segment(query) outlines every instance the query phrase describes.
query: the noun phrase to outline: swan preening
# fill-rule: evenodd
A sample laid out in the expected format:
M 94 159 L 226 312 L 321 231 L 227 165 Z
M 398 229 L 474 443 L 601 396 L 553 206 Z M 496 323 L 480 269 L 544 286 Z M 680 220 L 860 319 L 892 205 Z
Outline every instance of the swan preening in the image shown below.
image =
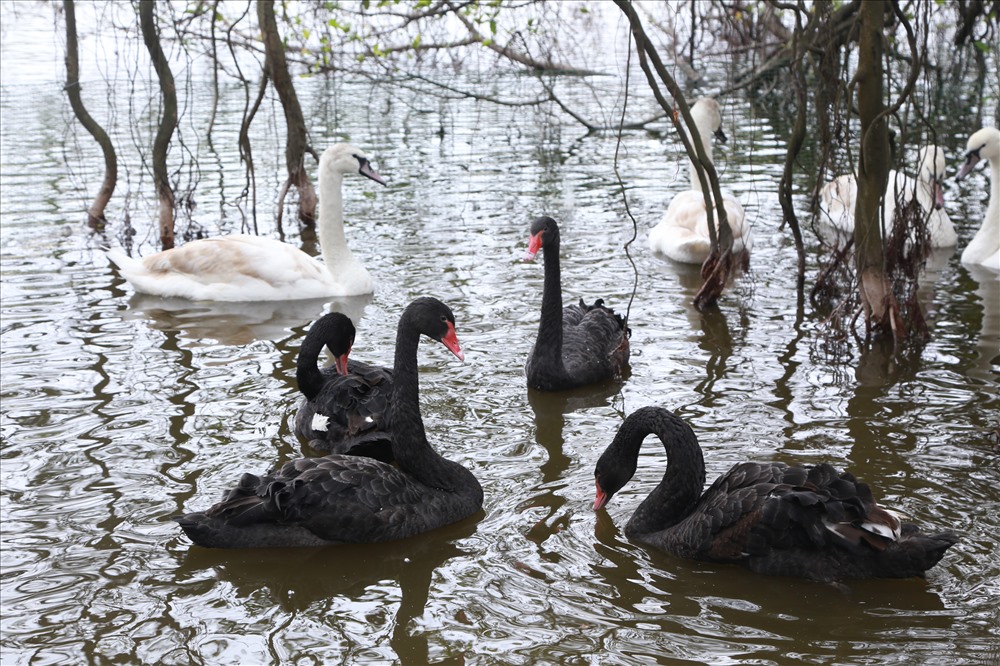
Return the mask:
M 1000 271 L 1000 131 L 996 128 L 983 128 L 973 134 L 968 140 L 965 161 L 955 179 L 961 182 L 982 159 L 988 161 L 990 166 L 990 191 L 989 202 L 983 222 L 979 230 L 963 251 L 961 261 L 966 264 L 984 266 L 995 271 Z
M 883 200 L 882 215 L 883 234 L 887 237 L 893 226 L 897 203 L 910 203 L 915 197 L 926 220 L 928 236 L 932 247 L 951 247 L 957 244 L 957 233 L 944 207 L 944 199 L 942 185 L 946 175 L 945 153 L 942 148 L 933 145 L 922 147 L 918 153 L 918 174 L 916 178 L 895 170 L 890 170 Z M 823 221 L 844 233 L 853 233 L 855 224 L 854 215 L 857 197 L 857 183 L 853 174 L 844 174 L 826 184 L 820 191 L 820 207 Z
M 689 162 L 690 189 L 675 195 L 659 224 L 650 231 L 648 241 L 651 250 L 662 254 L 677 262 L 702 264 L 711 252 L 711 243 L 704 197 L 695 165 Z M 702 97 L 691 108 L 691 115 L 697 128 L 706 156 L 712 161 L 712 135 L 724 143 L 726 139 L 722 127 L 722 117 L 718 102 L 712 98 Z M 723 191 L 723 203 L 733 237 L 733 254 L 749 248 L 750 243 L 750 228 L 746 221 L 743 206 L 730 194 Z M 718 229 L 718 214 L 712 216 Z
M 562 306 L 560 259 L 560 237 L 558 225 L 551 217 L 544 216 L 535 219 L 530 228 L 531 237 L 525 259 L 533 259 L 541 248 L 544 259 L 544 281 L 541 313 L 537 338 L 526 365 L 528 387 L 546 391 L 561 391 L 620 377 L 628 365 L 630 333 L 623 318 L 604 306 L 602 299 L 597 299 L 593 305 L 586 305 L 581 298 L 579 305 Z
M 438 300 L 424 297 L 416 299 L 404 310 L 398 325 L 394 361 L 391 418 L 394 429 L 392 448 L 397 467 L 371 458 L 337 454 L 293 460 L 267 475 L 244 474 L 236 486 L 224 494 L 222 500 L 204 512 L 190 513 L 174 519 L 197 545 L 227 548 L 313 546 L 346 543 L 371 543 L 402 539 L 462 520 L 482 508 L 483 489 L 470 470 L 437 454 L 427 441 L 419 408 L 417 350 L 421 334 L 443 343 L 461 360 L 462 355 L 451 310 Z
M 345 174 L 359 174 L 383 185 L 385 181 L 371 166 L 369 158 L 362 150 L 349 144 L 337 144 L 327 149 L 321 157 L 319 165 L 319 203 L 317 229 L 323 259 L 322 263 L 299 249 L 278 240 L 249 235 L 230 235 L 198 240 L 137 260 L 116 249 L 108 251 L 108 256 L 138 292 L 166 297 L 181 297 L 194 300 L 247 301 L 290 300 L 364 295 L 373 292 L 373 279 L 347 246 L 344 230 L 342 183 Z
M 294 432 L 314 449 L 325 452 L 372 457 L 388 462 L 392 460 L 390 428 L 388 422 L 392 388 L 392 371 L 348 358 L 355 339 L 356 330 L 350 318 L 340 312 L 331 312 L 324 315 L 311 326 L 302 343 L 297 362 L 297 382 L 303 397 L 295 417 Z M 335 359 L 332 367 L 319 369 L 318 356 L 325 345 Z
M 596 494 L 594 509 L 599 511 L 635 474 L 640 447 L 648 434 L 658 435 L 667 453 L 667 468 L 661 481 L 635 511 L 624 529 L 628 538 L 652 548 L 690 559 L 739 564 L 759 573 L 801 577 L 823 581 L 859 578 L 899 578 L 917 576 L 939 562 L 946 550 L 959 540 L 951 530 L 935 534 L 923 534 L 916 525 L 902 522 L 897 514 L 877 505 L 868 486 L 826 464 L 809 467 L 793 467 L 780 463 L 738 463 L 703 492 L 705 468 L 701 449 L 691 428 L 679 417 L 661 407 L 644 407 L 630 414 L 598 462 L 595 470 Z

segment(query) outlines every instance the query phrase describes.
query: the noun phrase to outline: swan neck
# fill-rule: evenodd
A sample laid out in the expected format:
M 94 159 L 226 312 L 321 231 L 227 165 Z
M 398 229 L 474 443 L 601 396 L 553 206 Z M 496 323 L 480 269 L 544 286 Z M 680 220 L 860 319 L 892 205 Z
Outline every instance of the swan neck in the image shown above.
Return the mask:
M 714 162 L 712 134 L 712 129 L 705 123 L 699 122 L 700 118 L 696 118 L 696 125 L 702 147 L 709 162 Z M 693 160 L 689 160 L 690 189 L 700 191 L 702 190 L 697 168 Z
M 428 487 L 448 492 L 473 491 L 482 489 L 471 473 L 461 465 L 443 458 L 428 444 L 419 406 L 419 389 L 417 353 L 421 334 L 404 319 L 400 324 L 397 334 L 394 362 L 391 412 L 390 423 L 392 431 L 392 451 L 399 468 Z
M 542 305 L 536 346 L 536 350 L 561 365 L 563 336 L 562 319 L 563 305 L 561 291 L 560 245 L 558 236 L 552 236 L 543 247 L 544 276 Z
M 986 218 L 985 217 L 983 228 L 990 228 L 995 230 L 1000 227 L 1000 157 L 995 157 L 990 160 L 991 174 L 991 182 L 990 195 Z
M 986 213 L 983 221 L 979 229 L 962 253 L 961 260 L 965 263 L 978 264 L 988 260 L 1000 250 L 1000 157 L 990 158 L 990 195 Z
M 314 336 L 307 335 L 302 343 L 297 360 L 296 377 L 300 392 L 309 400 L 313 400 L 319 393 L 324 382 L 322 373 L 318 366 L 318 359 L 324 343 Z
M 647 434 L 655 434 L 660 438 L 667 456 L 667 468 L 659 484 L 638 507 L 625 528 L 628 534 L 647 534 L 660 531 L 674 526 L 693 512 L 701 496 L 705 480 L 705 469 L 702 451 L 692 430 L 682 419 L 665 410 L 656 410 L 656 413 L 647 413 L 636 429 L 628 436 L 627 454 L 631 460 L 637 460 L 640 447 Z
M 344 230 L 344 211 L 342 185 L 343 177 L 340 173 L 328 170 L 321 170 L 319 181 L 320 194 L 317 231 L 324 263 L 333 274 L 348 260 L 353 260 L 353 255 L 347 245 Z

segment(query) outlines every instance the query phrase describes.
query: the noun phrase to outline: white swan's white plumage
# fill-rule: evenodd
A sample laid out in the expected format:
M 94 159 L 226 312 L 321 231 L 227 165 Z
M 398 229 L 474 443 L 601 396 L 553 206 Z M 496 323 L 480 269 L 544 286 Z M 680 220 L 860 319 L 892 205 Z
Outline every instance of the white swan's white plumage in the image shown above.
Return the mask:
M 321 157 L 319 167 L 319 202 L 317 220 L 317 231 L 323 258 L 321 262 L 291 245 L 277 240 L 247 235 L 230 235 L 192 241 L 180 247 L 160 252 L 140 260 L 130 258 L 118 249 L 108 250 L 108 257 L 138 292 L 159 296 L 218 301 L 267 301 L 356 296 L 371 293 L 374 285 L 371 276 L 347 246 L 343 225 L 342 179 L 345 174 L 358 173 L 384 185 L 385 181 L 373 170 L 365 153 L 351 144 L 337 144 L 327 149 Z
M 923 214 L 927 216 L 927 229 L 931 247 L 954 247 L 957 242 L 957 234 L 944 206 L 942 183 L 946 175 L 944 150 L 937 146 L 924 146 L 918 153 L 918 177 L 914 178 L 896 170 L 890 170 L 883 202 L 882 220 L 884 235 L 888 235 L 892 228 L 897 201 L 908 203 L 916 197 Z M 854 216 L 857 194 L 857 184 L 853 174 L 840 175 L 823 187 L 820 193 L 820 205 L 823 221 L 844 233 L 854 233 Z
M 693 163 L 689 165 L 690 173 L 690 189 L 675 195 L 659 224 L 650 231 L 648 241 L 650 249 L 681 263 L 702 264 L 710 254 L 711 245 L 706 208 L 696 168 Z M 726 137 L 721 130 L 722 117 L 719 105 L 716 100 L 706 97 L 698 100 L 691 108 L 691 115 L 697 128 L 707 157 L 712 160 L 712 136 L 717 135 L 723 143 Z M 730 194 L 723 191 L 723 203 L 733 236 L 733 253 L 750 248 L 750 227 L 746 222 L 743 206 Z M 717 214 L 714 218 L 717 229 L 718 221 Z
M 984 266 L 995 271 L 1000 271 L 1000 131 L 996 128 L 983 128 L 972 135 L 967 142 L 966 160 L 955 180 L 961 180 L 967 176 L 979 161 L 986 160 L 990 163 L 990 197 L 985 217 L 979 230 L 963 251 L 961 261 L 966 264 Z

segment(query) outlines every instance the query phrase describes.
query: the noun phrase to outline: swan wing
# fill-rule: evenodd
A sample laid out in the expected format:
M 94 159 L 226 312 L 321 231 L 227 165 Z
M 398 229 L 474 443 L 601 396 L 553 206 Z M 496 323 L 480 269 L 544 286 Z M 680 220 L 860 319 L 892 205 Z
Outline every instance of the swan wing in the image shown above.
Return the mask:
M 782 482 L 788 468 L 780 463 L 755 463 L 747 462 L 738 464 L 719 478 L 704 492 L 695 509 L 671 531 L 671 538 L 689 552 L 689 556 L 721 561 L 738 561 L 744 558 L 747 540 L 758 522 L 762 508 L 775 487 Z
M 323 264 L 295 247 L 277 240 L 245 235 L 232 235 L 193 241 L 182 246 L 146 257 L 141 261 L 117 262 L 123 275 L 138 291 L 160 296 L 225 301 L 280 300 L 311 298 L 329 295 L 332 287 L 332 278 Z
M 840 231 L 851 232 L 854 228 L 854 212 L 857 193 L 857 184 L 853 175 L 841 175 L 825 185 L 820 192 L 820 201 L 821 219 Z
M 589 306 L 581 299 L 579 303 L 565 308 L 563 314 L 563 362 L 568 375 L 580 379 L 587 383 L 611 378 L 620 374 L 629 357 L 628 334 L 623 318 L 604 305 L 601 298 Z
M 354 361 L 349 363 L 349 374 L 345 376 L 325 372 L 326 381 L 314 400 L 303 400 L 296 415 L 294 428 L 297 435 L 319 450 L 351 455 L 365 455 L 387 461 L 391 459 L 390 440 L 386 422 L 391 392 L 391 370 Z
M 280 528 L 295 527 L 311 533 L 317 541 L 333 543 L 372 542 L 401 538 L 403 530 L 417 526 L 410 518 L 428 489 L 412 480 L 395 467 L 369 458 L 333 455 L 320 458 L 302 458 L 287 463 L 276 472 L 260 477 L 248 474 L 223 499 L 204 514 L 208 519 L 226 523 L 231 530 L 250 529 L 262 526 Z
M 688 190 L 675 195 L 660 223 L 649 233 L 649 244 L 651 249 L 681 263 L 703 263 L 711 251 L 711 238 L 703 195 L 700 190 Z M 723 193 L 723 203 L 734 240 L 733 251 L 738 253 L 749 246 L 750 229 L 745 220 L 745 212 L 741 204 L 729 193 Z M 716 226 L 719 220 L 715 219 Z

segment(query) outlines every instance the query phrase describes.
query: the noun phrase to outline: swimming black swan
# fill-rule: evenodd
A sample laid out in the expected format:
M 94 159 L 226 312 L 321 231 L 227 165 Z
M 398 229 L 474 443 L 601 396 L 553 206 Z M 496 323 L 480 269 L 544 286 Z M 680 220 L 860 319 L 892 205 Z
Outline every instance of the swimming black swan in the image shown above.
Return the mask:
M 656 434 L 662 441 L 669 461 L 663 479 L 634 512 L 624 531 L 635 542 L 682 557 L 706 561 L 736 563 L 760 573 L 801 577 L 822 581 L 857 578 L 899 578 L 919 575 L 937 563 L 958 538 L 951 530 L 932 535 L 923 534 L 915 524 L 901 523 L 897 515 L 877 505 L 868 486 L 826 464 L 808 468 L 788 466 L 780 463 L 739 463 L 702 493 L 705 471 L 701 449 L 691 428 L 679 417 L 660 407 L 643 407 L 629 416 L 597 463 L 595 511 L 600 509 L 634 476 L 640 446 L 647 435 Z
M 383 185 L 386 181 L 371 167 L 367 154 L 349 144 L 337 144 L 327 149 L 319 160 L 319 204 L 317 218 L 317 231 L 323 257 L 322 263 L 290 244 L 274 239 L 238 234 L 195 240 L 178 247 L 157 253 L 140 260 L 131 258 L 118 249 L 108 251 L 108 257 L 138 292 L 160 296 L 219 301 L 277 301 L 362 295 L 373 292 L 373 282 L 369 274 L 347 245 L 344 230 L 342 183 L 344 175 L 359 174 Z
M 392 386 L 392 372 L 388 369 L 348 359 L 355 337 L 355 327 L 348 316 L 333 311 L 324 315 L 311 326 L 301 345 L 297 363 L 297 382 L 303 397 L 295 417 L 294 432 L 314 449 L 327 452 L 371 457 L 388 462 L 392 460 L 390 435 L 387 422 Z M 320 370 L 316 362 L 324 345 L 334 355 L 334 365 Z
M 526 365 L 528 387 L 545 391 L 560 391 L 620 377 L 629 363 L 629 331 L 623 318 L 603 305 L 603 300 L 598 298 L 593 305 L 586 305 L 581 298 L 579 305 L 562 306 L 560 267 L 559 259 L 560 243 L 558 224 L 550 217 L 543 216 L 536 219 L 529 228 L 531 236 L 526 258 L 533 259 L 541 247 L 544 257 L 544 281 L 541 314 L 537 338 Z
M 394 379 L 390 412 L 394 431 L 392 450 L 398 467 L 370 458 L 333 454 L 325 457 L 297 459 L 266 476 L 244 475 L 237 486 L 226 493 L 222 501 L 202 513 L 192 513 L 174 518 L 196 544 L 208 547 L 242 548 L 247 547 L 313 546 L 346 543 L 371 543 L 401 539 L 465 519 L 481 508 L 484 490 L 468 469 L 437 454 L 427 442 L 420 412 L 418 394 L 417 349 L 421 333 L 443 343 L 460 359 L 464 358 L 457 339 L 452 311 L 436 298 L 417 298 L 405 309 L 398 326 L 393 373 Z

